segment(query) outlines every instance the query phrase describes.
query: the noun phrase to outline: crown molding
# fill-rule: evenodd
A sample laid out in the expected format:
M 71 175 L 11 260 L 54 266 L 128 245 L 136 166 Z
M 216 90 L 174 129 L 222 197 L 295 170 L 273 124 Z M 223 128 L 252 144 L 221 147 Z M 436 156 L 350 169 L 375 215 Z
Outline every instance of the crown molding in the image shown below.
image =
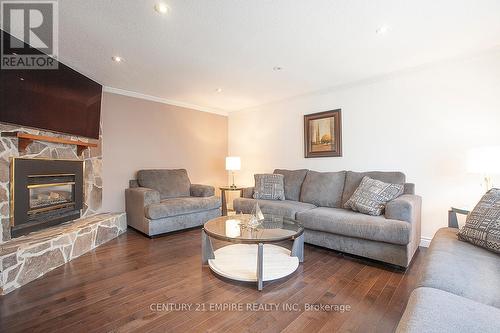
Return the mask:
M 166 104 L 195 110 L 203 112 L 211 113 L 220 115 L 228 117 L 228 112 L 222 110 L 200 106 L 188 103 L 177 101 L 159 97 L 144 94 L 108 86 L 103 86 L 103 91 L 105 92 L 127 96 L 151 101 Z

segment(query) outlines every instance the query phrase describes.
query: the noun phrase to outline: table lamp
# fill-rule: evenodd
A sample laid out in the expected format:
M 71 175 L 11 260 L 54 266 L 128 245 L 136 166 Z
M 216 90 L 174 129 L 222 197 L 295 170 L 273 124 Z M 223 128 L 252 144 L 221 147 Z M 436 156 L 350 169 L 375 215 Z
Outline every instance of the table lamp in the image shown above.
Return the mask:
M 467 158 L 467 170 L 469 173 L 480 174 L 484 176 L 484 183 L 486 191 L 490 190 L 492 187 L 491 175 L 500 174 L 500 146 L 486 146 L 484 147 L 480 147 L 474 148 L 468 151 Z
M 240 157 L 239 157 L 229 156 L 231 157 L 226 157 L 226 169 L 227 171 L 231 171 L 232 177 L 232 185 L 229 187 L 233 188 L 236 188 L 236 186 L 234 182 L 234 171 L 240 170 L 241 166 L 241 164 Z

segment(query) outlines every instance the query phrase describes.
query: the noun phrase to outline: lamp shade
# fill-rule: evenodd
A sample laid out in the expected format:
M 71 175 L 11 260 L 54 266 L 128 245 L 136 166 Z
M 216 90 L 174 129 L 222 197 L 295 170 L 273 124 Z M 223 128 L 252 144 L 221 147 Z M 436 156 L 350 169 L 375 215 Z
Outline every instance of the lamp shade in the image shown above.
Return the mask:
M 469 173 L 482 174 L 487 175 L 500 174 L 500 146 L 488 146 L 482 147 L 474 148 L 468 151 L 467 156 L 467 170 Z
M 236 157 L 232 156 L 230 157 L 226 157 L 226 170 L 230 171 L 239 170 L 240 170 L 241 166 L 241 164 L 240 157 Z

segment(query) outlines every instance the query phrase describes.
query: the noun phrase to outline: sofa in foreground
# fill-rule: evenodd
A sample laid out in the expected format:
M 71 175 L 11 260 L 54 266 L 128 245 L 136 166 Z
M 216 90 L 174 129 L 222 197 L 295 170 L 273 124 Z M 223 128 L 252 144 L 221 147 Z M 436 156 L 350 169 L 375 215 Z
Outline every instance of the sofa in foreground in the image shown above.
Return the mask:
M 214 195 L 215 191 L 214 187 L 205 185 L 191 184 L 186 169 L 169 170 L 165 169 L 155 170 L 141 170 L 137 172 L 137 180 L 130 180 L 130 188 L 125 190 L 127 221 L 127 225 L 151 237 L 165 233 L 186 229 L 203 225 L 207 221 L 221 215 L 220 211 L 221 203 L 220 199 Z
M 305 242 L 335 250 L 381 261 L 403 267 L 408 267 L 420 242 L 421 198 L 415 194 L 414 185 L 407 183 L 405 175 L 400 172 L 355 172 L 351 171 L 329 172 L 319 172 L 308 170 L 285 170 L 277 169 L 273 173 L 284 175 L 285 200 L 261 200 L 253 199 L 254 188 L 246 188 L 243 192 L 243 197 L 234 200 L 233 206 L 237 213 L 251 213 L 256 201 L 264 213 L 288 216 L 304 224 L 305 231 Z M 358 187 L 364 176 L 389 183 L 404 184 L 404 194 L 387 203 L 384 216 L 370 216 L 342 208 Z
M 436 233 L 426 254 L 426 260 L 418 286 L 413 290 L 404 313 L 396 331 L 400 333 L 465 332 L 500 332 L 500 256 L 492 252 L 469 243 L 457 239 L 458 228 L 442 228 Z

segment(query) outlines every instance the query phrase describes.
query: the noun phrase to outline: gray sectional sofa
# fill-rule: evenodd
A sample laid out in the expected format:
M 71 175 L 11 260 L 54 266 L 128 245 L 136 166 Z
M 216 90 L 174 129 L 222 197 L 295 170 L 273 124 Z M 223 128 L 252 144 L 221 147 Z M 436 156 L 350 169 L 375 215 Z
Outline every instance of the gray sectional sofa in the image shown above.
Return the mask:
M 487 250 L 457 239 L 458 228 L 443 228 L 436 233 L 427 252 L 423 271 L 417 287 L 413 290 L 404 313 L 397 328 L 397 333 L 468 332 L 476 332 L 487 333 L 500 332 L 500 256 Z
M 351 171 L 329 172 L 319 172 L 308 170 L 288 170 L 276 169 L 273 173 L 284 174 L 285 200 L 257 200 L 252 198 L 254 188 L 246 188 L 243 192 L 243 197 L 234 200 L 233 205 L 237 213 L 251 213 L 256 201 L 264 213 L 282 215 L 294 218 L 305 226 L 305 242 L 332 249 L 381 261 L 403 267 L 408 267 L 420 241 L 421 198 L 414 193 L 414 185 L 406 183 L 406 176 L 400 172 L 355 172 Z M 387 204 L 384 216 L 370 216 L 342 208 L 344 203 L 351 197 L 365 175 L 386 182 L 404 184 L 406 189 L 403 195 Z
M 125 190 L 127 221 L 129 226 L 151 237 L 165 233 L 200 226 L 210 219 L 220 216 L 221 199 L 214 195 L 215 190 L 213 186 L 191 184 L 186 169 L 178 169 L 172 170 L 163 169 L 159 170 L 141 170 L 137 172 L 137 180 L 130 180 L 130 188 Z

